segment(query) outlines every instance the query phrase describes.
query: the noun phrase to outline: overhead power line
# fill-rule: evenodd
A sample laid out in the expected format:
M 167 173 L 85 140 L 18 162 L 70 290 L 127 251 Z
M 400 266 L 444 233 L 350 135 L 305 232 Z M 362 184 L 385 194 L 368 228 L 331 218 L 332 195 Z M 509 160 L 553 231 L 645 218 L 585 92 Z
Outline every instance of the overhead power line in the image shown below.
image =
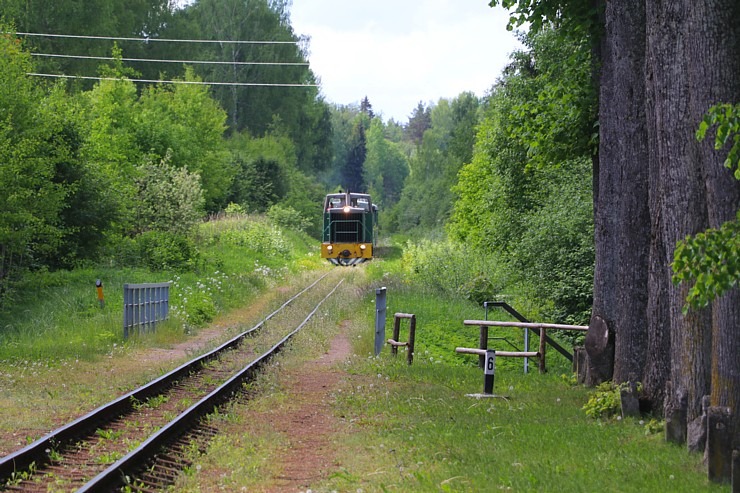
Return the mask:
M 279 41 L 257 40 L 208 40 L 186 39 L 169 39 L 165 38 L 135 37 L 90 36 L 86 35 L 53 34 L 45 33 L 38 33 L 16 32 L 15 35 L 22 36 L 53 37 L 60 38 L 88 39 L 126 41 L 151 42 L 171 42 L 194 43 L 241 44 L 297 44 L 301 41 Z
M 309 66 L 308 62 L 241 62 L 192 60 L 151 59 L 139 58 L 119 58 L 123 61 L 143 62 L 166 63 L 199 64 L 234 65 L 260 65 L 283 66 Z M 74 55 L 54 54 L 36 53 L 32 53 L 33 56 L 78 59 L 107 60 L 111 61 L 117 59 L 113 57 Z
M 34 76 L 56 78 L 82 79 L 87 80 L 106 80 L 110 81 L 127 80 L 132 82 L 149 83 L 172 84 L 202 85 L 217 86 L 230 86 L 275 87 L 318 87 L 317 84 L 278 83 L 262 83 L 240 82 L 216 82 L 196 81 L 172 80 L 129 79 L 129 78 L 124 79 L 111 77 L 75 76 L 71 75 L 35 73 L 28 73 L 25 75 Z

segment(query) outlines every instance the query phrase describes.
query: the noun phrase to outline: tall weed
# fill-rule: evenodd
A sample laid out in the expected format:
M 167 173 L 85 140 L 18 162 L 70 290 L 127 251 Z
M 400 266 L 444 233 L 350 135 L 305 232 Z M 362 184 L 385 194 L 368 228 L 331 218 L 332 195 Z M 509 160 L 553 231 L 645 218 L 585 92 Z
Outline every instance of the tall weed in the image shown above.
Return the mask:
M 409 278 L 427 288 L 441 292 L 459 296 L 477 303 L 491 300 L 503 291 L 506 280 L 494 257 L 481 255 L 465 244 L 446 240 L 437 241 L 423 240 L 418 243 L 407 243 L 402 260 Z
M 170 302 L 170 322 L 167 327 L 169 342 L 208 323 L 221 313 L 242 304 L 261 289 L 274 284 L 288 272 L 317 268 L 318 261 L 306 261 L 310 252 L 304 237 L 290 232 L 284 233 L 262 216 L 237 216 L 200 225 L 198 234 L 191 238 L 183 238 L 186 252 L 180 254 L 177 242 L 160 242 L 152 235 L 147 238 L 149 248 L 141 249 L 128 243 L 123 246 L 127 253 L 118 259 L 131 257 L 127 265 L 146 266 L 151 268 L 122 268 L 109 265 L 66 271 L 29 273 L 14 289 L 14 304 L 0 313 L 0 361 L 27 359 L 44 359 L 49 360 L 82 359 L 91 360 L 110 353 L 114 347 L 124 346 L 122 323 L 123 284 L 171 281 Z M 96 278 L 102 280 L 105 299 L 104 307 L 98 303 L 95 286 Z M 156 336 L 147 342 L 141 339 L 135 343 L 158 344 Z

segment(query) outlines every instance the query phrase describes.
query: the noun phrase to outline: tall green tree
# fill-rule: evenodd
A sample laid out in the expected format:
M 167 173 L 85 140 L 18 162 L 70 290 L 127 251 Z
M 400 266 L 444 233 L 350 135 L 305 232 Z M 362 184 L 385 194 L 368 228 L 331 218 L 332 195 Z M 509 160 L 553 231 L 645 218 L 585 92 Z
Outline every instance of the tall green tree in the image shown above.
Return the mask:
M 46 95 L 42 104 L 43 119 L 50 131 L 44 152 L 53 163 L 55 171 L 52 181 L 65 190 L 64 200 L 60 215 L 60 224 L 63 234 L 58 250 L 44 258 L 44 264 L 53 268 L 74 266 L 82 260 L 95 260 L 104 242 L 105 234 L 120 216 L 116 200 L 111 199 L 118 194 L 112 187 L 109 176 L 99 171 L 94 163 L 85 159 L 83 153 L 87 124 L 83 107 L 84 98 L 80 95 L 70 95 L 64 88 L 65 84 L 57 83 Z
M 144 91 L 139 101 L 136 114 L 136 135 L 138 147 L 144 152 L 154 155 L 156 159 L 163 159 L 166 155 L 170 155 L 170 164 L 176 167 L 187 167 L 190 171 L 200 173 L 207 211 L 216 211 L 225 206 L 226 195 L 233 179 L 234 171 L 230 165 L 228 152 L 224 148 L 223 139 L 226 128 L 226 113 L 210 96 L 207 88 L 203 85 L 189 84 L 152 86 Z M 188 68 L 184 80 L 190 82 L 201 82 L 198 77 Z
M 385 138 L 385 126 L 379 118 L 374 118 L 367 133 L 367 154 L 363 170 L 365 181 L 368 185 L 367 190 L 373 197 L 373 201 L 383 209 L 387 209 L 398 202 L 408 171 L 408 161 L 397 144 Z
M 105 0 L 58 0 L 51 2 L 36 0 L 0 0 L 0 11 L 6 15 L 6 19 L 13 20 L 19 32 L 85 36 L 158 37 L 171 19 L 173 7 L 171 0 L 135 0 L 124 2 Z M 28 36 L 24 41 L 37 54 L 53 54 L 84 57 L 109 57 L 113 43 L 109 40 L 69 38 L 45 36 Z M 95 76 L 99 61 L 94 59 L 49 57 L 37 56 L 38 71 L 71 75 Z M 140 58 L 150 50 L 144 42 L 122 41 L 127 57 Z M 150 67 L 139 65 L 138 70 L 144 69 L 149 76 L 156 76 L 162 67 Z
M 43 94 L 26 73 L 32 70 L 30 55 L 22 50 L 20 43 L 10 35 L 0 33 L 0 122 L 0 236 L 0 300 L 8 290 L 12 278 L 23 269 L 33 266 L 37 258 L 55 253 L 63 234 L 59 216 L 64 204 L 65 189 L 63 185 L 54 181 L 56 169 L 53 156 L 46 153 L 54 153 L 57 148 L 52 140 L 52 132 L 44 118 Z
M 366 131 L 369 121 L 367 116 L 362 113 L 356 117 L 353 125 L 348 148 L 347 158 L 341 169 L 341 185 L 346 191 L 359 192 L 364 192 L 366 188 L 364 177 L 364 166 L 367 153 L 366 140 Z
M 415 149 L 409 160 L 410 173 L 397 208 L 398 224 L 400 228 L 406 230 L 417 227 L 429 230 L 441 230 L 450 216 L 454 195 L 451 189 L 457 180 L 457 174 L 465 162 L 471 158 L 478 117 L 479 100 L 471 93 L 465 92 L 451 100 L 440 99 L 429 113 L 429 126 L 424 132 L 420 143 Z M 416 127 L 412 127 L 412 119 L 406 129 L 413 128 L 417 131 L 425 126 L 426 110 L 420 103 L 415 114 Z M 416 137 L 407 133 L 413 144 Z
M 592 301 L 591 290 L 593 271 L 593 221 L 590 166 L 594 143 L 581 137 L 582 128 L 593 128 L 594 93 L 590 90 L 589 44 L 563 38 L 552 28 L 537 34 L 528 34 L 522 38 L 526 49 L 512 55 L 512 61 L 487 100 L 472 159 L 459 173 L 459 181 L 454 189 L 458 197 L 448 229 L 453 238 L 471 245 L 482 255 L 495 255 L 511 273 L 510 277 L 551 308 L 545 315 L 563 323 L 584 323 L 588 320 Z M 566 70 L 562 69 L 562 61 L 565 56 L 580 61 Z M 558 102 L 538 98 L 543 94 L 558 95 Z
M 417 106 L 413 111 L 406 126 L 406 132 L 409 140 L 418 146 L 421 145 L 423 137 L 425 131 L 431 127 L 431 108 L 420 101 Z
M 330 129 L 326 103 L 320 98 L 316 87 L 285 87 L 280 85 L 313 85 L 317 80 L 307 64 L 307 40 L 299 37 L 294 33 L 289 17 L 289 2 L 282 0 L 275 1 L 261 0 L 201 0 L 180 14 L 194 19 L 205 39 L 220 42 L 205 44 L 199 51 L 199 57 L 222 63 L 217 65 L 199 65 L 196 69 L 204 80 L 232 83 L 256 84 L 252 86 L 218 86 L 213 88 L 213 94 L 229 115 L 228 124 L 231 131 L 247 131 L 253 135 L 264 135 L 278 116 L 287 134 L 297 144 L 300 169 L 313 172 L 324 169 L 329 165 L 330 156 L 327 152 Z
M 295 148 L 289 138 L 276 134 L 269 134 L 260 138 L 253 138 L 246 134 L 239 134 L 229 139 L 229 146 L 237 172 L 229 194 L 229 201 L 243 206 L 250 211 L 265 212 L 273 205 L 284 199 L 288 194 L 290 185 L 289 178 L 296 167 L 296 159 Z

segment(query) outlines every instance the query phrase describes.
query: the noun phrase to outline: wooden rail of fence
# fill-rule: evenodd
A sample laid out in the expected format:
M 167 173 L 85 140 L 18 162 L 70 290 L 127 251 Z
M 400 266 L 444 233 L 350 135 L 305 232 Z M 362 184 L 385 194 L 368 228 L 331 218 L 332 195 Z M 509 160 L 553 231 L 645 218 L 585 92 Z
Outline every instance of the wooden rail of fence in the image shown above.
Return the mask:
M 528 352 L 516 352 L 507 356 L 513 357 L 538 357 L 539 361 L 539 369 L 540 373 L 544 373 L 546 369 L 545 363 L 546 347 L 546 330 L 567 330 L 588 331 L 588 326 L 558 324 L 544 323 L 514 322 L 479 320 L 465 320 L 463 325 L 470 326 L 480 326 L 479 349 L 482 353 L 478 352 L 474 353 L 479 355 L 481 368 L 485 363 L 485 350 L 488 349 L 488 331 L 489 327 L 517 327 L 526 329 L 539 330 L 539 350 L 533 355 Z M 506 356 L 505 352 L 496 351 L 496 355 Z
M 395 313 L 394 317 L 393 338 L 386 341 L 391 347 L 391 354 L 395 356 L 397 355 L 398 347 L 407 347 L 407 361 L 410 366 L 413 361 L 414 346 L 415 342 L 416 318 L 414 314 L 399 313 Z M 399 342 L 400 332 L 400 319 L 410 319 L 409 336 L 408 342 Z
M 515 352 L 511 351 L 500 351 L 496 350 L 495 352 L 496 356 L 509 357 L 539 357 L 541 353 L 537 352 L 529 352 L 519 351 Z M 474 348 L 457 347 L 455 350 L 458 353 L 465 354 L 469 354 L 480 355 L 485 356 L 487 350 Z

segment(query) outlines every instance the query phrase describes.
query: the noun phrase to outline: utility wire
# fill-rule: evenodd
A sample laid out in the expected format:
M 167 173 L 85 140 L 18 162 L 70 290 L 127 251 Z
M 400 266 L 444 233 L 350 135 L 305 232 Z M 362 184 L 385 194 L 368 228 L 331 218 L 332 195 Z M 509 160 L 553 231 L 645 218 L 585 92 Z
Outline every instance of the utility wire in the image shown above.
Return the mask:
M 118 81 L 119 80 L 125 80 L 133 82 L 149 83 L 172 84 L 204 85 L 215 86 L 235 86 L 280 87 L 318 87 L 317 84 L 278 83 L 257 83 L 225 82 L 186 81 L 184 80 L 160 80 L 117 78 L 109 77 L 74 76 L 70 75 L 56 74 L 32 73 L 28 73 L 25 75 L 34 76 L 56 78 L 68 78 L 73 79 Z
M 131 58 L 119 58 L 123 61 L 144 62 L 167 63 L 198 64 L 242 65 L 262 65 L 285 66 L 309 66 L 308 62 L 243 62 L 215 61 L 181 60 L 159 59 Z M 30 53 L 34 56 L 62 58 L 81 59 L 106 60 L 117 60 L 113 57 L 93 56 L 56 54 L 34 53 Z
M 179 39 L 156 38 L 144 37 L 140 38 L 130 37 L 120 37 L 98 36 L 78 35 L 58 34 L 38 33 L 17 32 L 13 33 L 20 36 L 55 37 L 60 38 L 88 39 L 124 41 L 153 42 L 172 42 L 195 43 L 241 44 L 297 44 L 301 41 L 278 41 L 228 40 L 211 40 Z

